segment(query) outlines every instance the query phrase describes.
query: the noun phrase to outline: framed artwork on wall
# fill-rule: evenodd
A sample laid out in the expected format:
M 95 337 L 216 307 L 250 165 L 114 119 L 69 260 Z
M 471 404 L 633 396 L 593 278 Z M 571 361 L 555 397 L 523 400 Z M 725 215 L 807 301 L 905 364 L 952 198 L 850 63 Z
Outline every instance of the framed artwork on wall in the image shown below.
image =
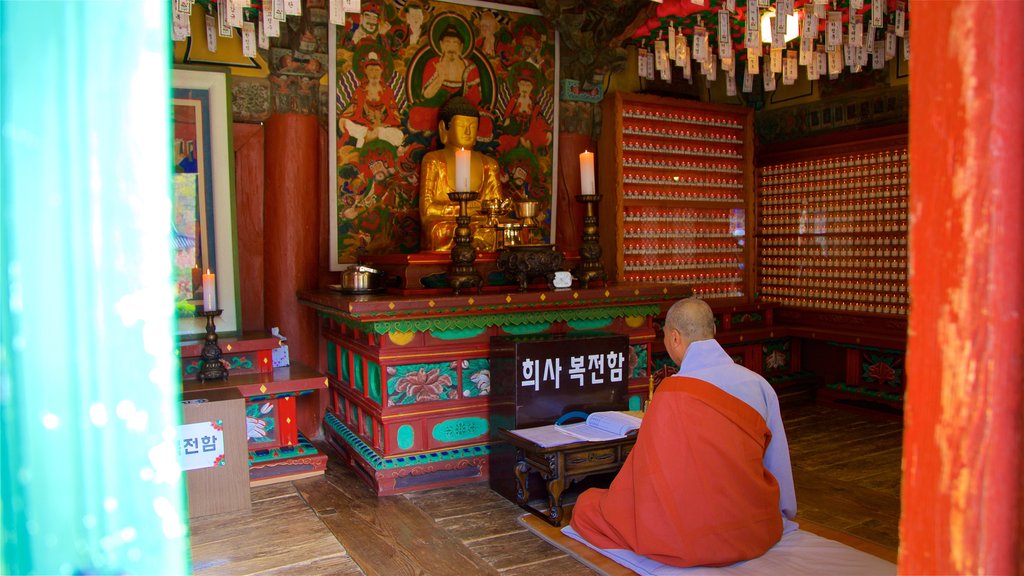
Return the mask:
M 235 217 L 233 159 L 231 137 L 230 75 L 220 70 L 175 68 L 172 72 L 172 129 L 173 139 L 172 228 L 174 297 L 179 338 L 205 334 L 206 319 L 201 315 L 205 292 L 203 273 L 213 273 L 215 306 L 223 312 L 215 321 L 219 335 L 240 332 L 238 271 Z
M 330 42 L 336 55 L 330 71 L 331 186 L 330 269 L 339 271 L 366 254 L 414 253 L 421 250 L 419 214 L 420 166 L 424 154 L 441 147 L 437 134 L 437 112 L 450 97 L 463 96 L 480 110 L 476 149 L 498 161 L 502 192 L 507 198 L 538 201 L 537 219 L 548 242 L 555 222 L 554 179 L 557 169 L 558 97 L 558 39 L 556 29 L 534 9 L 469 0 L 430 1 L 418 0 L 362 0 L 359 14 L 347 14 L 345 26 L 330 26 Z

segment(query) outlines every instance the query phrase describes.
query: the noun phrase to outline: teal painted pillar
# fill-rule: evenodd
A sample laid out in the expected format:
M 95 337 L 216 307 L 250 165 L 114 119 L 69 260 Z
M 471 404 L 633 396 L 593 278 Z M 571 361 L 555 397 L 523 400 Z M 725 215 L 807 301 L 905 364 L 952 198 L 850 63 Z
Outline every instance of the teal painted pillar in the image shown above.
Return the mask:
M 171 289 L 169 87 L 169 2 L 158 0 L 0 1 L 0 358 L 0 574 L 181 574 L 190 571 L 183 479 L 177 465 L 174 434 L 180 414 Z

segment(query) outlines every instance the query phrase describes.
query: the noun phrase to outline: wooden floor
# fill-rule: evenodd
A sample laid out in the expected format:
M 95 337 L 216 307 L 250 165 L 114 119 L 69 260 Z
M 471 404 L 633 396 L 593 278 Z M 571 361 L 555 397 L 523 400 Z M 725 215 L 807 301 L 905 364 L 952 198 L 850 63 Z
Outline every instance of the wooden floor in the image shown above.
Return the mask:
M 466 576 L 478 574 L 575 576 L 595 573 L 516 523 L 523 510 L 488 489 L 486 483 L 378 498 L 349 470 L 340 466 L 328 447 L 331 458 L 325 476 L 252 488 L 252 512 L 227 514 L 195 519 L 192 523 L 193 573 L 202 575 L 251 574 L 356 574 L 379 575 L 429 574 Z M 899 496 L 902 432 L 902 423 L 814 405 L 803 395 L 783 396 L 783 413 L 790 444 L 799 507 L 798 518 L 874 543 L 882 556 L 895 562 L 898 544 Z

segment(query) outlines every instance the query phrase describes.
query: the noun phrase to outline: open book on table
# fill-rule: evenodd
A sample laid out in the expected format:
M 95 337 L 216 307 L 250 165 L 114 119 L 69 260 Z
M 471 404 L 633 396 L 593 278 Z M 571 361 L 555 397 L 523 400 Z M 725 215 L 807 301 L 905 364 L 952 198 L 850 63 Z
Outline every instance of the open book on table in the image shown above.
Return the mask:
M 603 441 L 620 439 L 634 433 L 639 428 L 642 421 L 643 412 L 626 412 L 608 411 L 589 414 L 585 421 L 571 424 L 542 426 L 512 430 L 509 432 L 531 441 L 542 447 L 553 447 L 583 441 Z

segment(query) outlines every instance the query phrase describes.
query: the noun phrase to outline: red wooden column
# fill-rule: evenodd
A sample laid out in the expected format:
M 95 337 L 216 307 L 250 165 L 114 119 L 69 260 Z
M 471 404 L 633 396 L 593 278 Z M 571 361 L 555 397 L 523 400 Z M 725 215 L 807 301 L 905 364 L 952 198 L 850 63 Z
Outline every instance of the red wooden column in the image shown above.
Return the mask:
M 291 358 L 310 366 L 317 366 L 318 337 L 315 313 L 308 307 L 299 306 L 296 294 L 298 290 L 317 287 L 320 243 L 319 234 L 320 184 L 319 163 L 319 129 L 316 116 L 296 114 L 274 114 L 265 122 L 265 166 L 266 184 L 264 192 L 264 313 L 266 329 L 277 326 L 287 338 Z
M 911 2 L 913 61 L 911 75 L 911 167 L 910 292 L 913 296 L 909 326 L 901 535 L 899 571 L 906 574 L 1021 574 L 1022 418 L 1022 228 L 1024 185 L 1024 105 L 1024 67 L 1018 50 L 1024 30 L 1024 2 L 940 2 L 917 0 Z

